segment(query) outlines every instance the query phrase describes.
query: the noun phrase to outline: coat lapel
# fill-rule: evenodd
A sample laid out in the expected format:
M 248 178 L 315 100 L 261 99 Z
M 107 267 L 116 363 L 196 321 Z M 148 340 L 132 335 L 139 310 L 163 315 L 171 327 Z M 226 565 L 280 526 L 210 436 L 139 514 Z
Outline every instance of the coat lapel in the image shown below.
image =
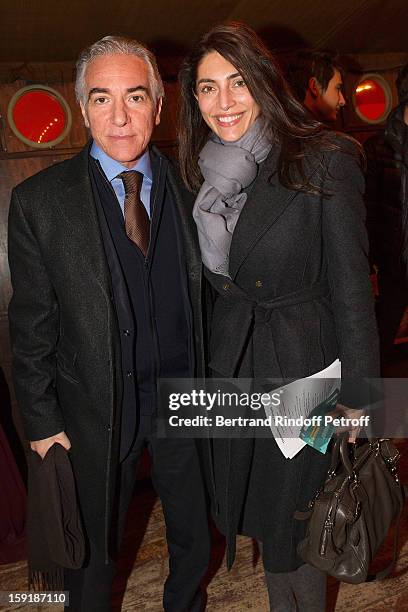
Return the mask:
M 195 365 L 195 375 L 199 377 L 204 375 L 206 367 L 203 348 L 204 338 L 202 315 L 203 290 L 202 279 L 202 264 L 196 226 L 192 216 L 192 210 L 194 202 L 194 197 L 183 185 L 177 172 L 169 162 L 166 177 L 166 186 L 171 194 L 177 215 L 176 231 L 178 243 L 181 247 L 180 252 L 182 268 L 186 271 L 186 301 L 187 315 L 194 331 L 191 335 L 191 358 Z
M 63 174 L 57 187 L 59 191 L 57 201 L 62 214 L 66 217 L 67 222 L 65 225 L 69 234 L 68 238 L 76 244 L 75 254 L 76 261 L 70 262 L 78 267 L 78 272 L 82 269 L 86 270 L 87 276 L 97 281 L 106 295 L 110 297 L 110 278 L 93 194 L 89 175 L 88 160 L 90 144 L 81 153 L 73 158 Z
M 152 254 L 154 250 L 161 218 L 164 198 L 168 160 L 161 155 L 157 155 L 155 151 L 151 149 L 150 154 L 153 177 L 153 182 L 150 199 L 151 213 L 151 226 L 149 250 L 149 266 L 152 262 Z
M 230 251 L 230 261 L 229 270 L 231 278 L 234 279 L 245 260 L 263 235 L 278 219 L 296 196 L 298 192 L 286 189 L 280 184 L 276 170 L 280 151 L 279 145 L 274 145 L 268 157 L 261 166 L 259 174 L 249 194 L 234 231 Z
M 178 214 L 179 218 L 185 252 L 187 266 L 190 272 L 190 275 L 196 277 L 201 274 L 202 264 L 199 246 L 196 226 L 192 214 L 195 196 L 188 191 L 180 181 L 170 163 L 167 170 L 167 181 L 170 188 Z

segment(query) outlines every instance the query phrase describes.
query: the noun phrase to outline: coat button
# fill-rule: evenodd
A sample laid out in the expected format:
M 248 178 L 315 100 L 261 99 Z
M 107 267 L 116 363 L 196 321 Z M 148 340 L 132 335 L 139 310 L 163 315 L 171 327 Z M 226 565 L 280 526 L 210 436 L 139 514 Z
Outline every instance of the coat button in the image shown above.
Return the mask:
M 230 284 L 228 283 L 224 283 L 223 285 L 223 289 L 224 291 L 228 291 L 230 288 Z
M 131 379 L 133 375 L 131 371 L 129 371 L 126 373 L 126 377 L 130 379 L 130 377 Z
M 262 288 L 263 284 L 261 280 L 256 280 L 255 285 L 256 288 Z
M 130 330 L 126 329 L 124 331 L 123 329 L 123 334 L 128 337 L 128 336 L 132 335 L 131 334 Z

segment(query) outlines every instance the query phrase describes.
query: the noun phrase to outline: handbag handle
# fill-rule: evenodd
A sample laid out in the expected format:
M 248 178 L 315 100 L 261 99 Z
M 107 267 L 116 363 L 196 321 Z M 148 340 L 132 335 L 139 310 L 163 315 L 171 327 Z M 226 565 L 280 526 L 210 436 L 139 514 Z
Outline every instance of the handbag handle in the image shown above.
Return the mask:
M 334 474 L 337 470 L 340 459 L 344 466 L 349 476 L 354 473 L 352 465 L 348 453 L 347 444 L 348 436 L 343 434 L 336 437 L 334 445 L 331 452 L 331 461 L 329 470 L 329 474 Z
M 330 464 L 329 474 L 335 474 L 339 461 L 339 457 L 348 475 L 354 477 L 356 472 L 356 468 L 358 469 L 360 463 L 363 458 L 361 457 L 357 460 L 355 465 L 353 465 L 348 452 L 348 438 L 346 434 L 342 436 L 338 436 L 333 447 L 332 451 L 331 466 Z M 379 442 L 379 438 L 367 438 L 371 448 L 377 443 Z
M 331 461 L 329 470 L 328 474 L 334 474 L 336 471 L 338 466 L 339 460 L 339 456 L 341 440 L 342 439 L 341 437 L 337 437 L 331 452 Z
M 353 464 L 351 462 L 348 451 L 348 444 L 347 440 L 348 440 L 346 436 L 340 438 L 340 457 L 343 465 L 347 473 L 350 477 L 355 475 Z

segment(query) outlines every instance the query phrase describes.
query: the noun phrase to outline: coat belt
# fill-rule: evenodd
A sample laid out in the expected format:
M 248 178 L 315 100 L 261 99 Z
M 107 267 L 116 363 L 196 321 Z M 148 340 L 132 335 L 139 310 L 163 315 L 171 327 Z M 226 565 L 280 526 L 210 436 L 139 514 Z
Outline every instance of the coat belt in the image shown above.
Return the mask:
M 281 371 L 275 348 L 273 335 L 270 322 L 273 311 L 279 309 L 312 301 L 329 295 L 330 289 L 327 281 L 321 282 L 305 288 L 265 301 L 257 301 L 234 283 L 225 277 L 211 273 L 206 273 L 207 278 L 219 295 L 219 298 L 229 303 L 222 320 L 217 322 L 217 328 L 220 332 L 214 334 L 214 328 L 212 334 L 210 350 L 211 355 L 210 368 L 224 377 L 229 378 L 237 376 L 240 369 L 240 376 L 263 378 L 274 375 Z M 248 350 L 252 350 L 252 371 L 240 368 L 240 363 Z

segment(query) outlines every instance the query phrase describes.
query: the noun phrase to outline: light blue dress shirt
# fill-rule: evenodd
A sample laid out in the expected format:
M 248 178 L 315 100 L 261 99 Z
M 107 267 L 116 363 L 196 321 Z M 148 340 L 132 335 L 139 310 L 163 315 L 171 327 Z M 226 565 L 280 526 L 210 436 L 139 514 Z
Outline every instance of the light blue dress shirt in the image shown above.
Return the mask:
M 118 174 L 124 171 L 135 170 L 143 174 L 143 179 L 140 196 L 142 202 L 150 218 L 151 216 L 150 205 L 150 201 L 152 185 L 152 172 L 150 156 L 148 150 L 141 156 L 133 167 L 129 169 L 125 167 L 119 162 L 113 159 L 109 156 L 93 141 L 90 153 L 94 159 L 98 160 L 106 177 L 111 184 L 119 202 L 122 213 L 124 216 L 124 208 L 125 192 L 123 182 L 121 178 L 116 178 Z

